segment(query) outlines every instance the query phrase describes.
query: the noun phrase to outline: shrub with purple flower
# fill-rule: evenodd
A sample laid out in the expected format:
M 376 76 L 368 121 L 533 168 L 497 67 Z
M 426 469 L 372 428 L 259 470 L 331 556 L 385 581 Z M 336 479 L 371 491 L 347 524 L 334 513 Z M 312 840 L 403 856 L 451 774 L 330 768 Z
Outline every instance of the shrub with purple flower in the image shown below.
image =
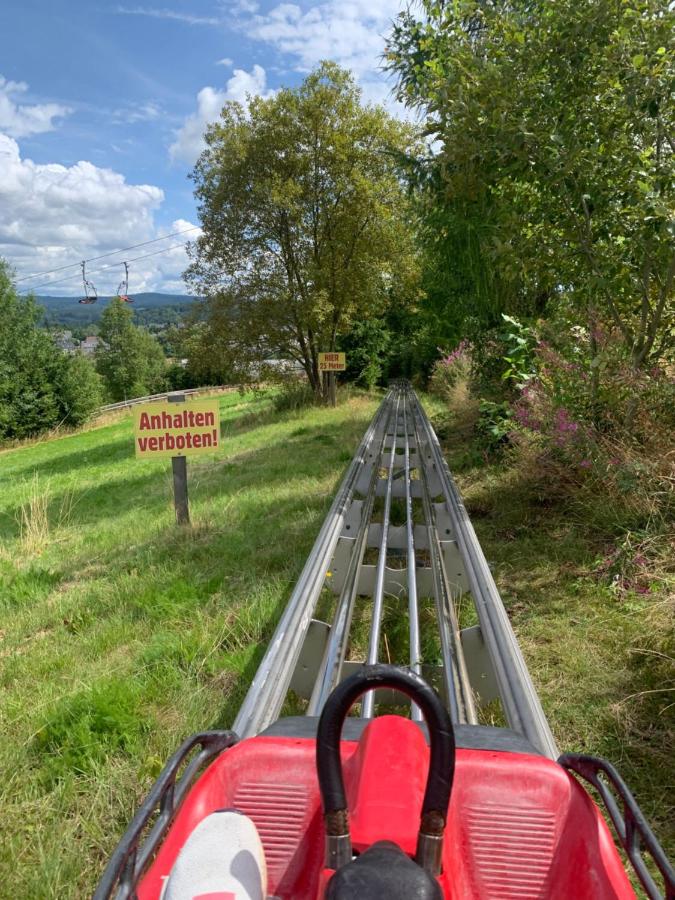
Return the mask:
M 445 351 L 440 348 L 441 357 L 434 366 L 430 383 L 430 391 L 447 400 L 451 389 L 463 378 L 468 379 L 471 369 L 471 344 L 466 340 L 462 340 L 451 352 Z

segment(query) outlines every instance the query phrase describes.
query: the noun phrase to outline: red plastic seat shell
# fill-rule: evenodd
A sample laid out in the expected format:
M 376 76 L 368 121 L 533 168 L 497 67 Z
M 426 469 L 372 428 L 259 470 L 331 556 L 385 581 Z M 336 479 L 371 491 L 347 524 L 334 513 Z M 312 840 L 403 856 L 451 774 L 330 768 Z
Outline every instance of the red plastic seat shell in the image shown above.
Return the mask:
M 605 822 L 594 803 L 577 782 L 555 762 L 539 756 L 496 751 L 459 749 L 444 845 L 442 885 L 445 898 L 512 900 L 627 900 L 635 897 Z M 180 810 L 154 862 L 139 887 L 139 900 L 155 900 L 183 843 L 199 821 L 215 809 L 233 806 L 247 813 L 256 823 L 265 848 L 269 877 L 268 894 L 286 900 L 314 900 L 321 892 L 324 840 L 313 740 L 261 736 L 245 741 L 222 753 L 199 779 Z M 414 853 L 429 755 L 421 730 L 407 719 L 389 715 L 370 722 L 359 742 L 342 741 L 342 756 L 349 803 L 353 846 L 358 852 L 381 838 L 396 841 L 409 855 Z

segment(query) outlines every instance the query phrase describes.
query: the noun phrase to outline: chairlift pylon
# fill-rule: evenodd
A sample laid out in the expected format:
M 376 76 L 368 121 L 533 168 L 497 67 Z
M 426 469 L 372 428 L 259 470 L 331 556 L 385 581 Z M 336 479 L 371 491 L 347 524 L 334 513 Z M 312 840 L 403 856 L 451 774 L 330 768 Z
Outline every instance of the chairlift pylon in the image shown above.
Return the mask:
M 125 260 L 123 264 L 125 271 L 125 276 L 123 280 L 119 285 L 117 291 L 117 295 L 121 301 L 128 303 L 132 303 L 135 301 L 128 296 L 129 268 L 128 264 Z
M 82 260 L 81 264 L 84 292 L 85 296 L 78 301 L 81 304 L 92 304 L 96 302 L 98 298 L 96 289 L 92 282 L 86 279 L 86 262 Z

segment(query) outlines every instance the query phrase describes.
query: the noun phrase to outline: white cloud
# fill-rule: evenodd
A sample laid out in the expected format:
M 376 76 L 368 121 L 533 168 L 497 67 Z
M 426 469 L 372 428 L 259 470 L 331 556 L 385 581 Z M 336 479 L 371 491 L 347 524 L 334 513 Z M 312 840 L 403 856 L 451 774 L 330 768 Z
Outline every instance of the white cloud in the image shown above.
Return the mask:
M 266 87 L 266 73 L 263 67 L 256 64 L 250 72 L 236 68 L 223 91 L 209 86 L 202 88 L 197 95 L 197 111 L 187 117 L 183 125 L 176 134 L 176 139 L 169 149 L 171 160 L 182 160 L 191 164 L 195 162 L 205 145 L 203 137 L 207 125 L 217 120 L 224 104 L 228 101 L 236 101 L 245 104 L 248 95 L 271 97 L 275 92 Z
M 39 164 L 22 157 L 16 140 L 0 133 L 0 254 L 16 269 L 17 277 L 52 269 L 166 235 L 193 227 L 193 223 L 180 219 L 161 229 L 156 228 L 154 216 L 164 200 L 163 191 L 154 185 L 129 185 L 120 173 L 83 161 L 68 167 L 58 164 Z M 131 263 L 131 289 L 135 291 L 152 290 L 185 291 L 181 276 L 188 262 L 184 246 L 173 246 L 197 237 L 198 230 L 93 263 L 86 270 L 102 295 L 115 291 L 122 275 L 121 261 L 149 253 L 156 255 Z M 40 284 L 39 293 L 76 295 L 80 289 L 77 267 L 20 282 L 17 286 L 24 291 Z M 169 252 L 154 253 L 167 247 L 174 247 Z M 54 281 L 54 287 L 41 285 Z
M 226 57 L 221 59 L 216 62 L 216 65 L 219 65 L 227 67 L 231 67 L 233 65 L 233 61 L 230 57 Z
M 401 9 L 401 0 L 329 0 L 304 11 L 294 3 L 281 3 L 264 15 L 255 15 L 245 25 L 247 33 L 260 40 L 273 45 L 282 52 L 294 56 L 299 70 L 308 72 L 322 59 L 331 59 L 350 69 L 358 76 L 371 71 L 376 67 L 384 47 L 384 34 L 388 32 L 393 19 Z
M 137 104 L 124 108 L 120 108 L 113 111 L 112 116 L 112 121 L 116 124 L 132 124 L 140 122 L 154 121 L 159 118 L 162 111 L 160 107 L 154 102 L 148 102 L 146 103 Z
M 251 14 L 257 12 L 259 5 L 255 0 L 233 0 L 233 2 L 227 2 L 221 3 L 222 8 L 231 13 L 246 13 Z
M 67 116 L 72 110 L 68 107 L 57 103 L 33 104 L 21 103 L 21 95 L 26 93 L 28 87 L 27 83 L 9 81 L 0 75 L 0 129 L 11 136 L 17 138 L 24 137 L 53 130 L 55 126 L 53 120 L 58 117 Z
M 222 23 L 221 19 L 214 17 L 195 16 L 189 13 L 184 13 L 164 8 L 159 8 L 143 7 L 139 6 L 131 8 L 122 6 L 118 6 L 114 12 L 124 15 L 142 16 L 176 21 L 191 25 L 218 25 Z
M 291 57 L 296 71 L 306 73 L 314 69 L 321 60 L 330 59 L 351 70 L 359 83 L 367 100 L 384 104 L 397 115 L 407 115 L 402 106 L 394 101 L 391 92 L 391 81 L 379 69 L 387 35 L 393 20 L 405 5 L 401 0 L 327 0 L 304 10 L 295 3 L 282 2 L 264 14 L 255 14 L 239 21 L 239 28 L 251 37 L 272 46 L 281 53 Z

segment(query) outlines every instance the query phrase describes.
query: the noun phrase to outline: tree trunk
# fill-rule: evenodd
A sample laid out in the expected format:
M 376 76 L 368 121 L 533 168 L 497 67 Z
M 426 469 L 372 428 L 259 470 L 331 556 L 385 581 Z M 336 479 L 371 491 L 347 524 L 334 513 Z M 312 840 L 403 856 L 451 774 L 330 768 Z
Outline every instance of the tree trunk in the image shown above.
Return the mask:
M 590 400 L 591 412 L 591 418 L 594 428 L 598 430 L 600 423 L 600 403 L 599 398 L 600 376 L 600 371 L 598 353 L 597 330 L 597 321 L 595 310 L 591 308 L 589 311 L 589 339 L 591 355 Z

